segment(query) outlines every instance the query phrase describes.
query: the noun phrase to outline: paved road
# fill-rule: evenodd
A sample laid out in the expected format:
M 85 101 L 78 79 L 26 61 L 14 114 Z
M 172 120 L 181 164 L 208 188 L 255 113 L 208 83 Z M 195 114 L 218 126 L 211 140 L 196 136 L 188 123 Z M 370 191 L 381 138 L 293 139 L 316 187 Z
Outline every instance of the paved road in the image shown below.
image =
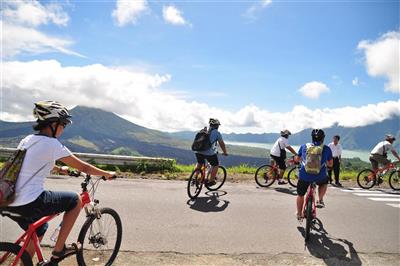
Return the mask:
M 124 228 L 122 250 L 141 252 L 157 252 L 162 251 L 201 254 L 231 254 L 252 253 L 275 254 L 289 253 L 300 254 L 310 254 L 316 257 L 350 257 L 356 261 L 359 253 L 383 253 L 400 254 L 400 194 L 395 194 L 389 190 L 364 191 L 356 189 L 343 190 L 336 188 L 330 188 L 325 200 L 327 208 L 318 211 L 318 216 L 323 224 L 323 231 L 313 233 L 311 243 L 305 248 L 302 233 L 304 227 L 295 220 L 295 190 L 287 186 L 273 186 L 264 190 L 251 183 L 242 184 L 228 183 L 217 193 L 201 193 L 199 198 L 194 202 L 189 201 L 186 192 L 186 182 L 153 180 L 117 180 L 102 183 L 99 188 L 97 198 L 101 200 L 101 205 L 115 208 L 122 218 Z M 57 190 L 79 190 L 80 179 L 47 179 L 46 184 L 47 188 Z M 0 218 L 0 232 L 1 240 L 14 240 L 21 231 L 9 218 Z M 83 224 L 83 212 L 78 223 Z M 58 223 L 54 223 L 50 227 L 51 232 Z M 77 232 L 73 233 L 72 239 L 76 239 Z M 47 236 L 44 243 L 50 243 Z

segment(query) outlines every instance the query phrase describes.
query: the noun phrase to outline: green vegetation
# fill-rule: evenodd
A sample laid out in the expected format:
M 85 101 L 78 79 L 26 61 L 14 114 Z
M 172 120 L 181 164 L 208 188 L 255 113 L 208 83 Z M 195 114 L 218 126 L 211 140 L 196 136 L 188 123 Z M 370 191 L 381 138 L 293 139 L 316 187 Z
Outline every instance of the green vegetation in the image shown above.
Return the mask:
M 143 156 L 140 153 L 136 151 L 126 147 L 119 147 L 110 152 L 112 155 L 116 155 L 133 156 Z

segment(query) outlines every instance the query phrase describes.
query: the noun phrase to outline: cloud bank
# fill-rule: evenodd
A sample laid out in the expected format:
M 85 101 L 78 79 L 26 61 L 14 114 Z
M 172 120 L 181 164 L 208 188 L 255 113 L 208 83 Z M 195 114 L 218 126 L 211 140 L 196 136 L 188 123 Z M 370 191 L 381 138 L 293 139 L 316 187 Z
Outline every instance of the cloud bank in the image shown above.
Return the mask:
M 11 61 L 3 62 L 3 81 L 1 119 L 8 121 L 21 121 L 32 120 L 31 111 L 33 107 L 33 102 L 41 100 L 57 100 L 71 107 L 78 105 L 96 107 L 113 112 L 133 122 L 147 127 L 164 131 L 195 130 L 203 127 L 207 122 L 209 117 L 216 117 L 221 120 L 223 132 L 252 133 L 277 132 L 284 128 L 296 132 L 308 127 L 328 127 L 336 123 L 340 125 L 350 127 L 361 126 L 381 121 L 394 115 L 400 115 L 400 100 L 390 101 L 358 107 L 344 107 L 332 109 L 310 109 L 302 105 L 296 106 L 286 112 L 274 112 L 262 109 L 254 105 L 247 105 L 234 112 L 227 111 L 199 102 L 181 98 L 175 94 L 162 89 L 162 85 L 171 80 L 171 76 L 167 74 L 155 74 L 131 70 L 127 68 L 120 68 L 108 67 L 100 64 L 72 67 L 65 67 L 55 60 L 25 62 Z
M 400 32 L 389 32 L 383 35 L 378 39 L 374 41 L 366 40 L 360 41 L 357 48 L 365 53 L 365 64 L 369 75 L 375 77 L 384 77 L 388 79 L 388 83 L 385 84 L 385 90 L 394 93 L 400 93 Z

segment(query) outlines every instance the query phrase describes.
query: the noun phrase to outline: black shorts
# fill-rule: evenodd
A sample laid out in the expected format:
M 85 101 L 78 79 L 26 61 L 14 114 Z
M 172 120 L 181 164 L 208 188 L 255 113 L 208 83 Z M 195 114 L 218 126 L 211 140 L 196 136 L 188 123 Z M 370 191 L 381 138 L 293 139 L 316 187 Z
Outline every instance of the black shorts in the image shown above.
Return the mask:
M 297 185 L 297 194 L 300 196 L 304 196 L 306 193 L 309 186 L 312 182 L 308 182 L 301 179 L 299 179 Z M 328 184 L 328 177 L 324 178 L 326 179 L 323 179 L 316 181 L 316 183 L 318 186 Z
M 71 192 L 65 192 L 43 191 L 36 200 L 32 202 L 25 205 L 17 206 L 12 207 L 12 205 L 1 210 L 7 212 L 20 215 L 19 217 L 14 215 L 10 216 L 11 219 L 18 223 L 21 228 L 26 231 L 30 225 L 38 220 L 42 217 L 67 211 L 74 209 L 77 203 L 79 196 L 77 193 Z M 35 231 L 39 237 L 45 234 L 48 227 L 47 222 L 40 227 Z
M 279 168 L 279 169 L 284 170 L 287 168 L 286 165 L 285 158 L 281 157 L 276 157 L 278 156 L 271 155 L 271 158 L 275 161 Z
M 212 166 L 218 166 L 219 164 L 219 162 L 217 154 L 211 155 L 206 155 L 198 153 L 195 153 L 196 159 L 197 159 L 197 163 L 201 164 L 205 164 L 205 160 L 207 160 L 211 165 Z

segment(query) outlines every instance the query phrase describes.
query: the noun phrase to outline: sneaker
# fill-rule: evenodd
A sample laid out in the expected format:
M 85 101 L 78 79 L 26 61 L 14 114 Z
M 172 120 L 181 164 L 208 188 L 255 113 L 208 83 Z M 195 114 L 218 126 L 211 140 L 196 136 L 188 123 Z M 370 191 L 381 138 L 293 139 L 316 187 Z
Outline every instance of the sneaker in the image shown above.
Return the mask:
M 335 185 L 339 187 L 342 187 L 342 184 L 339 182 L 335 182 Z
M 319 208 L 325 208 L 325 205 L 322 199 L 321 201 L 317 201 L 316 207 Z
M 284 185 L 288 183 L 283 180 L 279 180 L 278 183 L 278 185 Z
M 304 218 L 302 215 L 296 212 L 295 214 L 297 219 L 299 223 L 303 223 L 302 222 Z

